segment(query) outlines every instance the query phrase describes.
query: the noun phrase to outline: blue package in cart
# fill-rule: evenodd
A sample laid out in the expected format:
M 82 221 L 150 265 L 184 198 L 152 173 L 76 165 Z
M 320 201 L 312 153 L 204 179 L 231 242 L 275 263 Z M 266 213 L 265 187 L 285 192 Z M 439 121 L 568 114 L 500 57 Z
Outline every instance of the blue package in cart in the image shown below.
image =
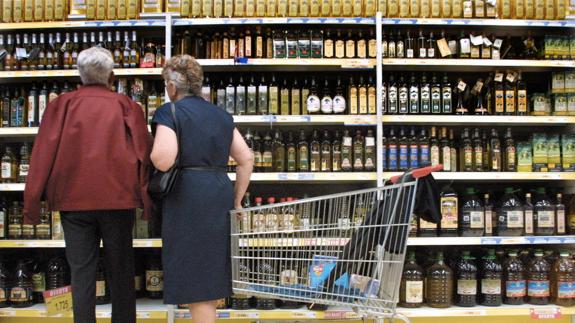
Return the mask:
M 323 286 L 324 281 L 328 278 L 329 275 L 336 265 L 337 257 L 332 256 L 314 255 L 312 263 L 309 274 L 310 280 L 310 287 L 313 289 Z M 349 288 L 349 278 L 347 273 L 336 280 L 335 285 L 344 288 Z

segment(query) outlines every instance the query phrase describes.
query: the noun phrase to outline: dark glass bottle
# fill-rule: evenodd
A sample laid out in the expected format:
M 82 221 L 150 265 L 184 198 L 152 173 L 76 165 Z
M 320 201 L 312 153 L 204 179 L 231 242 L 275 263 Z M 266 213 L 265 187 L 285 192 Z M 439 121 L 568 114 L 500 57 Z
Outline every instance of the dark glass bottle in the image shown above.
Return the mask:
M 427 132 L 425 128 L 422 128 L 420 133 L 419 140 L 419 166 L 422 167 L 426 167 L 431 165 L 431 161 L 430 144 L 429 137 L 427 136 Z
M 407 166 L 411 169 L 414 169 L 419 167 L 420 156 L 418 155 L 420 154 L 419 147 L 419 139 L 416 135 L 415 130 L 416 129 L 412 127 L 410 130 L 409 143 L 409 147 L 408 160 L 409 166 Z
M 136 256 L 135 259 L 135 275 L 134 279 L 136 296 L 137 298 L 141 298 L 145 296 L 146 292 L 145 291 L 145 265 L 144 260 L 142 256 Z
M 507 128 L 504 137 L 504 141 L 505 149 L 504 147 L 503 166 L 503 170 L 509 172 L 513 172 L 517 171 L 517 165 L 516 146 L 511 132 L 511 128 Z
M 342 171 L 342 149 L 341 134 L 339 130 L 336 130 L 331 146 L 332 148 L 332 171 L 337 172 Z
M 461 133 L 460 150 L 459 157 L 460 155 L 460 170 L 467 172 L 473 171 L 474 151 L 473 143 L 471 139 L 470 132 L 469 128 L 465 128 Z
M 387 156 L 388 170 L 391 171 L 397 171 L 399 166 L 398 159 L 398 139 L 396 135 L 395 134 L 395 129 L 391 127 L 388 139 L 387 152 Z
M 292 131 L 289 131 L 288 134 L 288 139 L 287 137 L 285 148 L 286 146 L 286 168 L 288 172 L 296 172 L 297 170 L 297 148 L 296 144 L 294 140 L 294 136 Z
M 474 257 L 472 257 L 469 251 L 463 251 L 462 258 L 457 264 L 456 275 L 457 287 L 455 305 L 465 307 L 474 307 L 477 303 L 477 276 L 478 272 Z
M 67 285 L 68 279 L 68 266 L 66 260 L 62 257 L 54 257 L 49 260 L 47 265 L 46 278 L 46 289 L 50 290 L 63 287 Z
M 273 162 L 273 172 L 286 172 L 286 152 L 282 134 L 279 130 L 276 130 L 274 134 L 274 139 L 272 144 Z
M 449 266 L 445 264 L 443 254 L 443 252 L 438 252 L 436 258 L 436 262 L 427 269 L 426 278 L 426 302 L 430 307 L 437 308 L 445 308 L 450 307 L 453 303 L 453 284 L 454 277 L 453 272 Z
M 527 266 L 528 280 L 527 285 L 528 303 L 532 305 L 545 305 L 549 304 L 550 298 L 550 264 L 544 259 L 542 250 L 536 250 L 533 258 L 529 263 L 528 268 Z
M 375 137 L 372 129 L 368 129 L 365 137 L 364 144 L 364 170 L 367 172 L 372 172 L 376 170 L 376 150 Z
M 362 134 L 361 130 L 356 130 L 356 134 L 353 140 L 353 171 L 364 171 L 365 162 L 364 151 L 365 151 L 364 142 L 364 138 Z
M 502 291 L 503 271 L 502 266 L 496 256 L 494 249 L 488 249 L 487 254 L 482 259 L 480 267 L 480 296 L 479 300 L 481 305 L 488 306 L 500 306 L 502 303 Z
M 310 171 L 313 172 L 319 172 L 321 169 L 321 146 L 320 141 L 319 134 L 318 130 L 314 130 L 312 134 L 312 136 L 310 144 Z
M 263 151 L 262 149 L 263 171 L 266 172 L 273 172 L 274 167 L 273 160 L 273 143 L 271 134 L 269 133 L 270 132 L 266 133 L 263 139 Z
M 36 304 L 44 302 L 43 292 L 46 291 L 46 277 L 45 268 L 42 262 L 39 260 L 34 262 L 32 271 L 33 291 L 33 299 Z
M 320 156 L 320 170 L 323 172 L 330 172 L 332 169 L 332 153 L 331 140 L 330 135 L 328 130 L 324 130 L 323 132 L 321 145 Z
M 146 280 L 146 291 L 149 298 L 154 299 L 161 299 L 163 296 L 163 271 L 162 267 L 161 254 L 158 252 L 154 252 L 148 256 L 146 270 L 145 274 Z
M 398 157 L 399 170 L 404 171 L 408 169 L 409 167 L 409 141 L 406 135 L 406 133 L 405 128 L 401 127 L 399 132 Z
M 304 130 L 300 130 L 298 146 L 297 153 L 297 170 L 300 172 L 310 172 L 309 163 L 309 148 L 305 132 Z
M 104 264 L 104 260 L 101 256 L 98 260 L 96 275 L 96 305 L 101 305 L 110 303 L 110 295 L 106 279 L 106 276 Z
M 481 138 L 480 133 L 480 129 L 476 128 L 473 133 L 472 139 L 473 151 L 473 171 L 477 171 L 479 172 L 483 171 L 484 167 L 483 163 L 484 157 L 484 153 L 485 153 L 483 149 L 484 145 Z
M 415 253 L 414 251 L 409 252 L 403 271 L 400 288 L 399 306 L 409 308 L 415 308 L 423 306 L 424 286 L 424 274 L 422 269 L 417 263 Z
M 463 202 L 459 209 L 459 235 L 465 237 L 478 237 L 483 236 L 485 229 L 485 218 L 484 207 L 479 197 L 477 196 L 477 192 L 474 188 L 468 187 L 463 197 Z
M 30 263 L 29 260 L 20 260 L 16 266 L 14 274 L 12 280 L 12 286 L 10 292 L 9 300 L 12 307 L 17 308 L 22 308 L 29 307 L 33 305 L 33 289 L 32 274 L 29 267 Z
M 504 303 L 511 305 L 520 305 L 524 304 L 527 293 L 527 289 L 525 267 L 524 263 L 520 260 L 516 251 L 510 251 L 504 266 L 504 279 L 505 283 L 504 285 L 505 289 L 504 294 Z

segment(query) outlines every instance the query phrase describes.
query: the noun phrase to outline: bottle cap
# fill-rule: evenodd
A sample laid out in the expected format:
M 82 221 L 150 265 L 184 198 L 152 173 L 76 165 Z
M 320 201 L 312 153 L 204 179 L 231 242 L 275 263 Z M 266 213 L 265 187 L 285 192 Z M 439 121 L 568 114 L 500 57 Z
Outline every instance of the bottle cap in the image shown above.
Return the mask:
M 255 199 L 255 203 L 257 203 L 261 204 L 263 200 L 262 197 L 256 197 Z
M 269 197 L 267 200 L 268 204 L 274 204 L 275 202 L 275 197 Z

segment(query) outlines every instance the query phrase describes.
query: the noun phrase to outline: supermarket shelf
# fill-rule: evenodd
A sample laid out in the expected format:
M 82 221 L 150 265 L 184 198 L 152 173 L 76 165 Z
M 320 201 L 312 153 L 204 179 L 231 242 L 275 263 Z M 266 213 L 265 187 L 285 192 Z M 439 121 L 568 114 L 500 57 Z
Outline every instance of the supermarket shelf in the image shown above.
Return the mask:
M 137 319 L 167 319 L 167 306 L 162 303 L 162 300 L 138 299 L 137 302 Z M 44 304 L 37 304 L 28 308 L 6 308 L 0 309 L 0 317 L 37 318 L 48 317 L 48 315 Z M 111 304 L 101 305 L 96 307 L 96 316 L 99 318 L 111 318 Z M 71 312 L 69 315 L 49 316 L 52 317 L 72 317 Z
M 500 60 L 480 59 L 416 59 L 383 59 L 383 70 L 436 71 L 440 68 L 442 72 L 465 72 L 492 71 L 500 69 L 515 68 L 519 68 L 524 72 L 547 71 L 563 68 L 575 68 L 575 61 L 569 60 L 512 60 L 504 59 Z
M 575 314 L 575 309 L 562 307 L 551 305 L 545 306 L 523 305 L 517 306 L 503 305 L 499 307 L 488 307 L 478 306 L 470 308 L 455 307 L 444 309 L 436 309 L 427 307 L 412 309 L 398 308 L 397 311 L 411 318 L 439 317 L 490 316 L 529 316 L 535 318 L 556 318 L 562 315 L 571 315 Z M 218 319 L 249 319 L 272 320 L 316 320 L 329 319 L 334 320 L 359 319 L 362 317 L 350 309 L 342 308 L 331 308 L 326 311 L 310 311 L 304 308 L 292 310 L 283 310 L 281 309 L 269 311 L 248 310 L 244 311 L 226 310 L 218 310 Z M 189 311 L 185 310 L 176 310 L 175 318 L 190 318 Z
M 571 20 L 530 20 L 508 19 L 428 19 L 412 19 L 406 18 L 408 19 L 382 19 L 382 25 L 391 25 L 420 26 L 424 25 L 435 26 L 455 26 L 459 27 L 464 26 L 499 27 L 530 27 L 575 28 L 575 21 Z
M 233 67 L 235 71 L 238 68 L 244 68 L 248 70 L 273 70 L 282 71 L 289 67 L 289 71 L 312 71 L 348 69 L 372 69 L 375 65 L 375 59 L 331 59 L 321 58 L 299 59 L 295 58 L 291 59 L 261 59 L 240 58 L 236 59 L 199 59 L 198 61 L 206 71 L 226 71 Z
M 259 25 L 263 24 L 268 25 L 288 25 L 292 24 L 317 25 L 321 24 L 338 25 L 375 25 L 375 18 L 299 18 L 295 17 L 293 18 L 209 18 L 173 19 L 173 26 L 204 26 L 227 25 Z
M 234 116 L 235 123 L 239 125 L 268 125 L 272 124 L 289 125 L 341 125 L 357 126 L 372 125 L 376 125 L 376 116 L 372 115 L 303 115 L 297 116 L 289 115 L 264 115 L 254 116 L 243 115 L 241 116 Z
M 69 29 L 92 28 L 102 28 L 100 27 L 112 28 L 116 27 L 120 28 L 133 27 L 160 27 L 165 26 L 165 19 L 141 19 L 139 20 L 124 20 L 102 21 L 65 21 L 43 22 L 31 22 L 9 23 L 0 23 L 0 30 L 7 31 L 7 30 L 44 29 Z
M 365 182 L 374 181 L 378 178 L 376 172 L 341 172 L 337 173 L 331 172 L 321 173 L 253 173 L 251 177 L 251 182 L 276 182 L 280 181 L 309 182 Z M 235 173 L 228 173 L 229 176 L 232 181 L 235 180 Z
M 0 240 L 0 249 L 3 248 L 65 248 L 65 240 Z M 133 246 L 136 248 L 162 248 L 162 239 L 133 239 Z
M 36 71 L 4 71 L 0 72 L 0 80 L 26 79 L 29 78 L 46 78 L 69 77 L 79 77 L 79 72 L 76 70 L 38 70 Z M 114 69 L 114 74 L 117 76 L 161 76 L 161 68 L 130 68 L 128 69 Z
M 457 115 L 384 115 L 382 118 L 384 124 L 406 124 L 437 125 L 467 125 L 472 126 L 479 125 L 502 126 L 510 125 L 517 126 L 525 125 L 526 126 L 533 126 L 537 125 L 544 126 L 558 126 L 571 124 L 575 124 L 575 117 L 571 116 L 489 116 L 467 115 L 463 116 Z
M 525 173 L 519 172 L 437 172 L 432 174 L 436 180 L 468 181 L 488 181 L 493 182 L 500 181 L 568 181 L 575 180 L 575 172 L 546 172 L 548 173 L 538 172 Z

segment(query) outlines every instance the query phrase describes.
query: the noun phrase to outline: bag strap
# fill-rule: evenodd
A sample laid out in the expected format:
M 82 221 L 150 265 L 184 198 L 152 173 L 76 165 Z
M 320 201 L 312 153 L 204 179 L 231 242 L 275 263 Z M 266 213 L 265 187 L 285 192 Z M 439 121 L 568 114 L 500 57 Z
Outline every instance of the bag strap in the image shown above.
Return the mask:
M 180 140 L 180 129 L 178 120 L 176 116 L 176 107 L 174 103 L 170 101 L 170 107 L 171 113 L 174 123 L 177 141 L 178 149 L 178 154 L 177 154 L 174 166 L 179 168 L 180 164 L 180 157 L 181 153 Z

